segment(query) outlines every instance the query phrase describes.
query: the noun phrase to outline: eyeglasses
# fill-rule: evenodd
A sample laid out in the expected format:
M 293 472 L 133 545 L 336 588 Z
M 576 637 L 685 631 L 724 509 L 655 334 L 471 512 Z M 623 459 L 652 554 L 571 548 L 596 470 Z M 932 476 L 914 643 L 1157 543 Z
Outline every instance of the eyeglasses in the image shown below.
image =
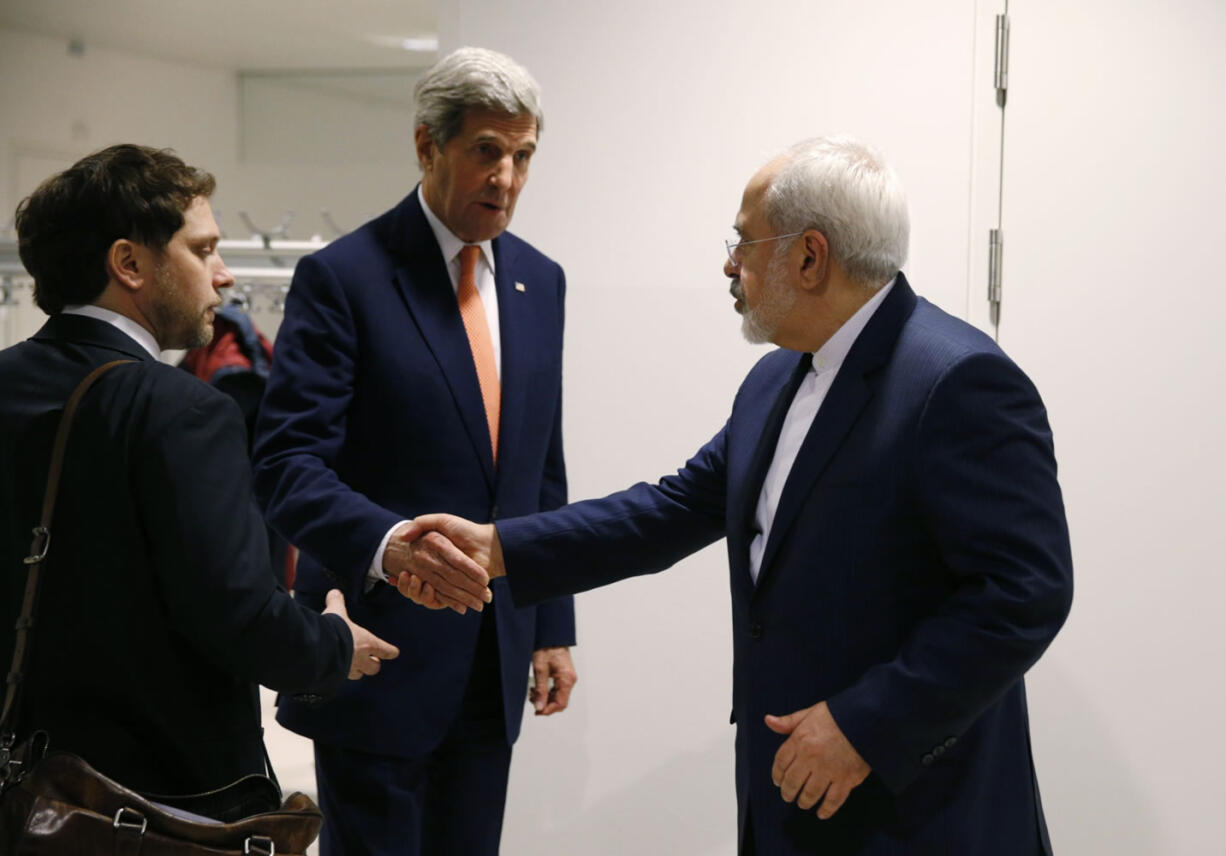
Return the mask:
M 739 261 L 733 253 L 741 247 L 753 244 L 778 240 L 800 236 L 805 233 L 803 231 L 754 240 L 736 241 L 736 242 L 725 240 L 725 244 L 729 259 L 734 266 L 739 265 Z

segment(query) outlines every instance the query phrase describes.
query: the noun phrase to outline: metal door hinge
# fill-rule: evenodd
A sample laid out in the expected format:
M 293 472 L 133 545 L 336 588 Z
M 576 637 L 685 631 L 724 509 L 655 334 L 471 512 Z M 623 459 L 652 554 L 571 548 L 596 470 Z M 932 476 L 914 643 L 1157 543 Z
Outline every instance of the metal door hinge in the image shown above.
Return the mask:
M 995 326 L 999 325 L 1002 290 L 1001 270 L 1002 266 L 1003 238 L 1001 229 L 990 229 L 989 240 L 988 300 L 990 305 L 991 323 Z
M 1003 108 L 1006 102 L 1008 83 L 1009 24 L 1008 15 L 996 15 L 994 79 L 997 105 Z

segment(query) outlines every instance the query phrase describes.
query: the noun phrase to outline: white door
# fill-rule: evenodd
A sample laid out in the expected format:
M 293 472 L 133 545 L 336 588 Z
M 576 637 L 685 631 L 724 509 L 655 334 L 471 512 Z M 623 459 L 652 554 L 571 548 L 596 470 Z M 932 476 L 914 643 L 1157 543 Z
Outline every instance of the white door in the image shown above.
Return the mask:
M 1149 2 L 1028 0 L 1011 4 L 1011 45 L 1004 167 L 1002 344 L 1033 377 L 1049 406 L 1072 533 L 1077 591 L 1071 620 L 1030 682 L 1035 749 L 1053 841 L 1059 852 L 1074 854 L 1205 854 L 1222 852 L 1220 772 L 1226 759 L 1222 730 L 1226 651 L 1222 604 L 1226 591 L 1226 402 L 1226 292 L 1220 276 L 1226 173 L 1222 165 L 1226 126 L 1226 7 L 1220 0 Z

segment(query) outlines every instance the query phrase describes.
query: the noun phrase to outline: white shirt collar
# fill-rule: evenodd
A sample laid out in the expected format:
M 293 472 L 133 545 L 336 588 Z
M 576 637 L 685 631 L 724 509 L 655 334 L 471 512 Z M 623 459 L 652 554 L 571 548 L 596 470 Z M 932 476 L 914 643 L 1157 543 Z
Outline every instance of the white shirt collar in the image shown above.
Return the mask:
M 449 264 L 456 259 L 465 243 L 452 232 L 435 214 L 426 202 L 420 183 L 417 189 L 419 202 L 441 250 L 444 261 Z M 488 267 L 491 272 L 495 271 L 492 249 L 492 241 L 488 240 L 477 244 Z
M 819 374 L 832 370 L 838 370 L 847 356 L 855 342 L 896 281 L 897 276 L 882 287 L 849 319 L 843 324 L 819 350 L 814 353 L 812 370 Z
M 155 359 L 160 360 L 161 349 L 152 333 L 132 319 L 114 311 L 94 305 L 71 305 L 64 308 L 61 313 L 90 317 L 110 324 L 134 340 Z

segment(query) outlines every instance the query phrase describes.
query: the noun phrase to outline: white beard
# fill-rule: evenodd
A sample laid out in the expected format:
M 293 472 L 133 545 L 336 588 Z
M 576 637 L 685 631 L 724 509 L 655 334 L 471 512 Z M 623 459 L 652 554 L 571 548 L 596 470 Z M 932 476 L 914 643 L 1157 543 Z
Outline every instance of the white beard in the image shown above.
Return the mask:
M 751 309 L 746 302 L 742 317 L 742 334 L 751 345 L 772 342 L 781 325 L 795 305 L 797 296 L 794 290 L 788 286 L 784 279 L 785 254 L 776 254 L 772 258 L 767 270 L 760 302 Z M 742 292 L 740 299 L 744 300 Z

